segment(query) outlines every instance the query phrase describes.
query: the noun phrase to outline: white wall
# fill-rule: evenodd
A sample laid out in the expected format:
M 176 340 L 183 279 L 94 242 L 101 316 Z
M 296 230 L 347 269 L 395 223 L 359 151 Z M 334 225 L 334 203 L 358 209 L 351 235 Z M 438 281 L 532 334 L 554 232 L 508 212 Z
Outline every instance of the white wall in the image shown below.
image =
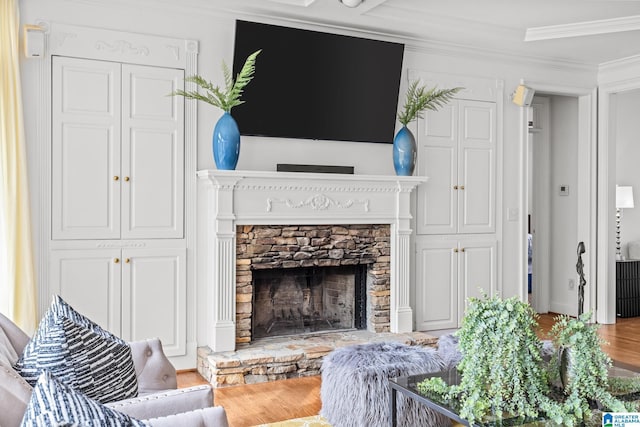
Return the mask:
M 254 19 L 250 16 L 234 16 L 216 11 L 213 5 L 205 11 L 171 5 L 153 6 L 148 1 L 144 6 L 133 0 L 126 2 L 116 1 L 20 0 L 22 23 L 34 23 L 40 19 L 63 23 L 200 40 L 199 73 L 214 81 L 222 81 L 221 60 L 231 63 L 233 50 L 234 22 L 235 18 Z M 510 95 L 521 79 L 549 84 L 588 88 L 596 87 L 596 70 L 553 63 L 449 47 L 411 41 L 406 48 L 401 94 L 405 92 L 407 70 L 411 69 L 503 79 L 505 87 L 505 105 L 503 119 L 503 147 L 499 162 L 498 178 L 502 183 L 498 218 L 506 217 L 507 209 L 525 206 L 520 200 L 521 180 L 520 164 L 524 154 L 520 145 L 520 108 L 510 103 Z M 378 144 L 250 138 L 243 138 L 238 169 L 274 170 L 276 162 L 307 163 L 352 164 L 358 174 L 393 174 L 390 145 Z M 518 236 L 527 228 L 517 221 L 497 222 L 502 238 L 498 243 L 501 259 L 499 264 L 502 294 L 506 297 L 522 294 L 525 277 L 519 266 L 526 242 Z M 34 158 L 38 148 L 37 123 L 34 114 L 38 81 L 36 60 L 24 60 L 23 65 L 23 89 L 29 157 Z M 198 108 L 198 169 L 213 168 L 210 143 L 212 128 L 220 113 L 206 104 Z M 328 31 L 338 31 L 298 23 L 292 24 L 278 19 L 254 18 L 261 21 Z M 31 168 L 30 177 L 33 181 L 39 178 L 37 170 Z M 39 209 L 39 200 L 33 199 L 33 209 Z M 347 32 L 352 35 L 366 36 L 362 33 Z M 36 239 L 40 238 L 36 224 Z M 519 242 L 524 242 L 523 248 L 518 247 Z
M 577 289 L 576 278 L 577 246 L 577 210 L 578 126 L 578 101 L 576 97 L 556 96 L 550 96 L 550 103 L 551 191 L 550 197 L 551 215 L 551 227 L 549 263 L 550 269 L 550 308 L 552 312 L 571 315 L 577 315 Z M 560 195 L 560 189 L 561 185 L 569 185 L 569 195 Z M 573 288 L 569 287 L 569 281 L 573 282 Z
M 640 240 L 640 175 L 638 158 L 640 160 L 640 122 L 639 118 L 640 108 L 640 90 L 633 90 L 615 95 L 616 109 L 615 127 L 616 143 L 616 184 L 623 186 L 632 186 L 634 191 L 634 200 L 636 208 L 622 210 L 621 230 L 622 254 L 628 258 L 628 242 Z

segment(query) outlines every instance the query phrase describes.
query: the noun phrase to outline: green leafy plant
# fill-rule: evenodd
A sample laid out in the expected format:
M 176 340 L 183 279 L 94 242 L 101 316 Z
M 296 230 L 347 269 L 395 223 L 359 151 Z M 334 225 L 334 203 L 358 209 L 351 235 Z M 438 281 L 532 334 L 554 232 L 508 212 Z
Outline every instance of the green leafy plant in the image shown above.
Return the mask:
M 457 93 L 464 88 L 459 87 L 448 89 L 441 89 L 433 88 L 429 89 L 425 86 L 419 86 L 419 81 L 417 80 L 410 83 L 408 88 L 404 105 L 402 110 L 398 115 L 398 120 L 402 125 L 406 126 L 412 121 L 422 116 L 423 110 L 437 110 L 449 102 L 453 97 Z
M 562 418 L 560 411 L 547 396 L 549 389 L 545 370 L 542 363 L 541 344 L 536 335 L 537 322 L 535 313 L 529 305 L 514 298 L 504 300 L 499 297 L 490 298 L 485 295 L 483 299 L 471 298 L 461 329 L 457 332 L 462 359 L 457 368 L 463 372 L 460 384 L 448 388 L 446 397 L 460 402 L 460 416 L 470 423 L 489 415 L 500 421 L 504 414 L 518 414 L 524 417 L 537 417 L 540 408 L 544 408 L 558 419 Z M 435 381 L 428 381 L 419 386 L 421 392 L 432 391 L 442 393 L 442 385 Z
M 573 318 L 563 315 L 556 317 L 551 332 L 555 346 L 559 349 L 557 354 L 553 357 L 549 366 L 551 372 L 560 374 L 567 397 L 565 404 L 570 402 L 577 415 L 583 414 L 590 415 L 589 400 L 597 401 L 611 411 L 627 411 L 625 405 L 611 394 L 608 375 L 608 369 L 612 364 L 611 360 L 601 347 L 606 342 L 596 333 L 599 325 L 588 323 L 592 313 L 586 312 L 577 318 Z
M 610 391 L 618 389 L 620 393 L 640 390 L 640 378 L 608 380 L 608 371 L 611 361 L 601 348 L 603 342 L 597 334 L 597 325 L 588 324 L 591 314 L 586 313 L 576 319 L 565 316 L 558 317 L 551 331 L 554 343 L 560 350 L 547 365 L 541 358 L 542 344 L 537 336 L 537 315 L 529 305 L 514 298 L 504 300 L 499 297 L 490 298 L 485 295 L 482 299 L 471 298 L 461 329 L 457 332 L 462 359 L 458 366 L 461 373 L 460 385 L 447 385 L 441 378 L 432 378 L 418 384 L 418 390 L 425 394 L 437 394 L 444 400 L 458 406 L 460 416 L 471 423 L 489 416 L 498 422 L 505 417 L 513 417 L 516 413 L 519 417 L 534 419 L 541 415 L 557 424 L 570 427 L 592 419 L 591 404 L 596 402 L 609 411 L 637 411 L 639 406 L 634 402 L 621 402 Z M 553 386 L 552 382 L 560 379 L 560 366 L 564 349 L 570 349 L 565 353 L 570 359 L 567 386 L 563 389 Z
M 225 83 L 224 89 L 214 85 L 200 76 L 196 75 L 186 77 L 185 81 L 194 83 L 206 91 L 206 94 L 201 94 L 197 91 L 191 91 L 177 90 L 171 93 L 172 96 L 182 96 L 188 99 L 193 99 L 205 102 L 219 108 L 228 113 L 236 106 L 245 102 L 240 99 L 246 85 L 253 79 L 255 71 L 255 66 L 256 58 L 261 51 L 260 49 L 248 56 L 241 70 L 234 80 L 230 69 L 223 60 L 222 66 Z

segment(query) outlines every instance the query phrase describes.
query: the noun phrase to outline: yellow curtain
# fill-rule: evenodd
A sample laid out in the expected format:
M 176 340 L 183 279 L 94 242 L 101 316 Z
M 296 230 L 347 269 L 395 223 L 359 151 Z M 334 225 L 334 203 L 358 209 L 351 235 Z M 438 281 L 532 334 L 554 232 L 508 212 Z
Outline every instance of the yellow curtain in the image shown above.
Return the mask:
M 28 186 L 27 177 L 24 129 L 23 123 L 19 61 L 19 21 L 18 0 L 1 0 L 0 5 L 0 185 L 0 208 L 2 217 L 0 234 L 4 263 L 0 276 L 0 288 L 2 288 L 2 306 L 7 309 L 7 315 L 29 334 L 34 331 L 36 324 L 36 293 Z

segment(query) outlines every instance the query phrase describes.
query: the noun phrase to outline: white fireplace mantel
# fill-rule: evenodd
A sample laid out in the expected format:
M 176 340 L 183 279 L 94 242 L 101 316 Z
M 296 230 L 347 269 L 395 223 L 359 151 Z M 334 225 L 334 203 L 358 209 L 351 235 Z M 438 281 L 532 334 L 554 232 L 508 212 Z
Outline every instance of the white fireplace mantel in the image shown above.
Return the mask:
M 420 184 L 427 181 L 427 177 L 414 177 L 299 173 L 281 172 L 200 170 L 197 174 L 202 186 L 206 216 L 206 234 L 205 256 L 198 258 L 208 260 L 206 270 L 208 346 L 214 351 L 235 351 L 235 253 L 236 225 L 365 224 L 391 224 L 391 332 L 403 333 L 412 331 L 413 325 L 410 303 L 410 242 L 411 228 L 410 197 L 413 190 Z

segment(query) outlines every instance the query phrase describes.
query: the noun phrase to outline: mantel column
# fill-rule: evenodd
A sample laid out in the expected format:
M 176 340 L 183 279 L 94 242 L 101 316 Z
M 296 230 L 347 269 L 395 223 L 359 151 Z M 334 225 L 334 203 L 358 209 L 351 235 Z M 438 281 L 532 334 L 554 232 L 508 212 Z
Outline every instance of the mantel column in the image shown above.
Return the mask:
M 212 259 L 207 260 L 207 297 L 208 305 L 207 322 L 211 327 L 208 345 L 214 352 L 234 351 L 236 342 L 235 315 L 236 315 L 235 280 L 236 271 L 235 256 L 236 244 L 235 215 L 233 211 L 234 201 L 234 188 L 239 179 L 234 177 L 209 176 L 207 180 L 207 201 L 209 213 L 216 213 L 207 217 L 207 254 L 213 254 Z
M 416 184 L 404 184 L 398 181 L 398 190 L 396 194 L 396 215 L 395 222 L 392 226 L 391 263 L 391 299 L 390 303 L 391 317 L 390 331 L 396 333 L 404 333 L 413 331 L 413 313 L 410 304 L 410 280 L 411 256 L 410 239 L 413 232 L 411 228 L 410 201 L 411 193 Z

